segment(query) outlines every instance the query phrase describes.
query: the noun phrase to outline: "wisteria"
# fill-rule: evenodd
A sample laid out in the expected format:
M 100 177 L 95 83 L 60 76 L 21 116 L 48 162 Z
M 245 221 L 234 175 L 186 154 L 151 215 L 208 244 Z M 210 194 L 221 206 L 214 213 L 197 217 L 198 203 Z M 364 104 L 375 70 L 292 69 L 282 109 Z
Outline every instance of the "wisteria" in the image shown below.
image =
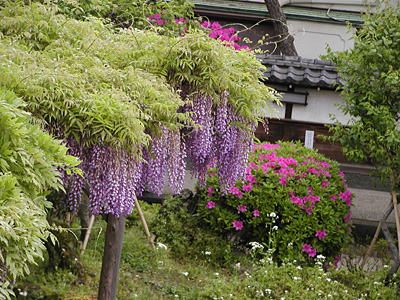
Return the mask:
M 212 97 L 206 95 L 200 92 L 192 94 L 191 98 L 193 104 L 190 110 L 194 113 L 193 120 L 200 127 L 192 129 L 186 138 L 187 150 L 188 157 L 191 161 L 194 169 L 194 173 L 198 175 L 199 181 L 204 182 L 208 164 L 211 162 L 212 156 L 213 128 L 214 122 L 211 114 L 212 110 Z
M 234 105 L 229 100 L 229 92 L 225 91 L 213 97 L 203 91 L 198 87 L 194 87 L 187 83 L 182 83 L 175 86 L 177 90 L 181 90 L 180 96 L 187 103 L 179 109 L 177 113 L 190 113 L 193 123 L 182 124 L 180 129 L 171 129 L 159 123 L 158 132 L 147 132 L 151 138 L 148 147 L 141 149 L 142 145 L 136 145 L 142 153 L 140 161 L 124 150 L 104 144 L 99 140 L 98 144 L 84 149 L 72 138 L 67 141 L 67 145 L 70 149 L 70 154 L 77 156 L 82 160 L 81 168 L 85 176 L 74 174 L 68 177 L 64 172 L 63 176 L 67 189 L 66 204 L 69 209 L 76 213 L 80 205 L 83 188 L 88 187 L 91 214 L 111 213 L 115 215 L 128 214 L 133 210 L 133 200 L 136 195 L 141 195 L 143 191 L 151 192 L 159 195 L 163 193 L 166 178 L 173 192 L 177 194 L 183 189 L 186 169 L 186 162 L 189 160 L 193 177 L 196 177 L 201 185 L 205 184 L 208 168 L 212 165 L 216 165 L 222 191 L 226 191 L 235 184 L 236 180 L 243 177 L 248 158 L 248 154 L 253 145 L 253 136 L 256 124 L 250 123 L 238 114 Z M 236 42 L 240 40 L 233 28 L 224 29 L 219 23 L 202 22 L 201 26 L 210 29 L 210 37 L 219 39 L 240 50 Z M 162 14 L 157 14 L 148 18 L 154 23 L 160 25 L 167 23 L 162 18 Z M 178 18 L 175 23 L 187 22 Z
M 167 175 L 170 187 L 174 193 L 179 193 L 183 188 L 186 165 L 186 151 L 185 144 L 182 140 L 180 132 L 177 130 L 170 130 L 165 127 L 162 127 L 160 136 L 154 136 L 149 150 L 145 149 L 143 155 L 141 184 L 138 193 L 140 193 L 145 190 L 161 195 L 162 193 L 165 182 L 165 176 Z
M 86 182 L 85 178 L 79 174 L 75 173 L 68 175 L 65 170 L 59 170 L 62 176 L 63 184 L 67 192 L 64 199 L 65 204 L 69 209 L 75 213 L 78 211 L 79 206 L 81 202 L 83 190 L 85 188 Z M 83 161 L 79 166 L 84 172 L 86 169 L 85 151 L 81 145 L 74 137 L 71 136 L 66 139 L 66 143 L 69 148 L 69 154 L 79 158 Z
M 229 94 L 226 90 L 220 96 L 218 100 L 213 101 L 214 99 L 199 92 L 189 93 L 187 86 L 184 92 L 190 95 L 193 105 L 185 105 L 184 112 L 190 111 L 194 113 L 193 121 L 202 127 L 192 130 L 185 129 L 182 131 L 185 136 L 188 157 L 193 167 L 192 172 L 197 178 L 201 187 L 205 182 L 208 168 L 212 165 L 217 166 L 221 187 L 225 190 L 235 184 L 236 180 L 243 177 L 248 157 L 248 153 L 252 149 L 253 141 L 253 134 L 255 130 L 255 124 L 248 124 L 244 118 L 238 116 L 232 104 L 228 104 L 228 98 Z M 247 128 L 247 130 L 240 127 L 240 124 Z

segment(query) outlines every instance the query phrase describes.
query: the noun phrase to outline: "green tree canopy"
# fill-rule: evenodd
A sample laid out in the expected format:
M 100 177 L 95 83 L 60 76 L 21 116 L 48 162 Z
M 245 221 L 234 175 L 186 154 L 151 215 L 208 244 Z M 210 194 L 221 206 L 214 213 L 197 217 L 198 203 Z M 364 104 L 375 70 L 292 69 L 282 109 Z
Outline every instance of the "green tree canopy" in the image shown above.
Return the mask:
M 343 52 L 335 52 L 329 51 L 328 56 L 336 64 L 345 84 L 340 90 L 343 101 L 340 109 L 351 118 L 346 126 L 340 126 L 338 122 L 329 128 L 334 134 L 333 139 L 340 142 L 347 157 L 355 161 L 370 161 L 384 178 L 393 173 L 397 187 L 399 183 L 400 163 L 399 157 L 400 149 L 400 132 L 399 128 L 400 96 L 400 11 L 399 6 L 395 7 L 382 5 L 377 12 L 364 14 L 364 25 L 353 35 L 354 43 L 354 48 Z
M 361 162 L 370 162 L 375 166 L 376 172 L 384 182 L 390 178 L 391 198 L 391 204 L 383 215 L 372 243 L 370 249 L 378 235 L 381 226 L 394 258 L 394 262 L 387 275 L 388 281 L 399 267 L 400 229 L 397 196 L 400 183 L 400 122 L 400 79 L 399 75 L 400 65 L 400 4 L 394 7 L 388 2 L 378 1 L 378 9 L 365 14 L 363 26 L 353 35 L 354 43 L 354 49 L 342 52 L 334 52 L 328 51 L 328 58 L 332 59 L 337 66 L 345 84 L 341 89 L 343 102 L 340 109 L 351 118 L 346 127 L 337 123 L 329 128 L 333 134 L 331 140 L 340 142 L 344 153 L 350 160 Z M 397 231 L 398 247 L 395 246 L 393 240 L 385 222 L 387 217 L 394 208 Z

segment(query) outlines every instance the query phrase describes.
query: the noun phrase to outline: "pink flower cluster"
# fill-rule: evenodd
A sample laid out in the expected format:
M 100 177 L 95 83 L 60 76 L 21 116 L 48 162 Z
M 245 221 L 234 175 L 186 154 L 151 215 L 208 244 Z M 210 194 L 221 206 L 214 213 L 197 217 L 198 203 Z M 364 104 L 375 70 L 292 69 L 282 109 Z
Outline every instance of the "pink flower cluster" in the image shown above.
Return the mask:
M 348 206 L 351 206 L 351 196 L 352 196 L 350 191 L 348 190 L 344 191 L 346 192 L 341 192 L 339 193 L 339 197 L 344 201 L 345 201 Z
M 206 207 L 208 209 L 216 208 L 215 207 L 215 202 L 211 201 L 208 201 Z
M 290 197 L 290 199 L 294 205 L 295 204 L 298 205 L 301 209 L 306 210 L 306 212 L 310 215 L 312 214 L 312 210 L 314 207 L 316 202 L 320 201 L 320 197 L 319 196 L 315 196 L 309 195 L 302 198 L 297 196 L 295 196 L 294 191 L 293 193 Z
M 210 186 L 209 188 L 208 186 L 207 192 L 208 196 L 210 196 L 211 197 L 213 193 L 214 189 L 214 187 Z
M 153 24 L 158 25 L 162 25 L 168 23 L 170 23 L 170 20 L 166 19 L 162 19 L 162 14 L 160 13 L 158 13 L 147 17 L 147 19 L 151 20 Z M 174 22 L 177 23 L 187 23 L 188 21 L 182 18 L 178 18 L 180 19 L 174 19 Z M 164 11 L 165 13 L 165 10 Z
M 240 46 L 237 42 L 241 42 L 241 38 L 236 35 L 236 30 L 232 27 L 227 28 L 223 28 L 218 22 L 213 22 L 205 21 L 199 25 L 205 28 L 210 29 L 209 37 L 225 42 L 226 46 L 232 47 L 236 50 L 239 51 L 243 49 L 251 49 L 247 46 Z M 147 17 L 154 25 L 158 25 L 160 26 L 168 23 L 172 23 L 171 20 L 163 19 L 161 13 L 158 13 Z M 186 23 L 189 21 L 182 18 L 178 18 L 180 19 L 175 18 L 174 22 L 178 24 L 181 23 Z M 186 34 L 187 28 L 183 28 L 183 30 Z
M 243 205 L 238 205 L 238 209 L 240 212 L 244 212 L 247 211 L 247 206 Z
M 308 253 L 308 256 L 311 257 L 315 257 L 316 253 L 316 249 L 314 248 L 312 248 L 312 246 L 308 244 L 304 244 L 302 247 L 302 252 L 304 252 Z
M 237 220 L 233 221 L 232 226 L 233 224 L 233 228 L 235 228 L 237 230 L 241 230 L 243 227 L 243 223 L 240 221 L 235 221 Z
M 239 196 L 238 197 L 238 198 L 242 198 L 243 196 L 242 192 L 241 191 L 241 190 L 236 187 L 230 187 L 229 189 L 229 193 L 235 195 Z
M 317 230 L 315 236 L 318 237 L 319 241 L 320 240 L 326 237 L 327 233 L 326 235 L 326 229 L 321 230 L 323 231 L 319 230 Z
M 241 46 L 235 42 L 240 41 L 241 41 L 241 38 L 236 35 L 236 30 L 232 27 L 227 28 L 223 28 L 218 22 L 213 22 L 205 21 L 199 25 L 203 26 L 202 27 L 210 29 L 209 37 L 220 40 L 226 42 L 226 45 L 234 47 L 235 49 L 239 51 L 243 49 L 249 49 L 249 47 L 247 46 Z
M 337 268 L 339 261 L 340 263 L 341 257 L 339 254 L 337 257 L 333 259 L 332 265 L 336 266 Z M 328 270 L 331 266 L 329 263 L 327 266 L 327 268 Z

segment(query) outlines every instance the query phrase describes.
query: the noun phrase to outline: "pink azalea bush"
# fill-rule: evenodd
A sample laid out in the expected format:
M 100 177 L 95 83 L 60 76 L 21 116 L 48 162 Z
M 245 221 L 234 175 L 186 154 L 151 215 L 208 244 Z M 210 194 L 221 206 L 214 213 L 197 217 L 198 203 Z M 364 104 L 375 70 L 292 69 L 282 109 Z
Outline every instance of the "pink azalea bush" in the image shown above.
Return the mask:
M 205 187 L 198 188 L 199 201 L 198 208 L 200 214 L 213 230 L 223 233 L 227 236 L 234 235 L 244 243 L 255 241 L 265 243 L 274 248 L 273 258 L 278 262 L 303 256 L 306 260 L 313 261 L 319 255 L 325 256 L 329 265 L 337 265 L 342 248 L 346 246 L 350 240 L 351 225 L 350 223 L 352 194 L 347 188 L 343 174 L 339 169 L 338 163 L 328 159 L 314 150 L 307 149 L 299 143 L 282 142 L 278 144 L 263 144 L 254 146 L 243 179 L 234 186 L 228 188 L 219 186 L 216 169 L 209 169 L 209 176 Z M 211 208 L 210 200 L 213 204 Z

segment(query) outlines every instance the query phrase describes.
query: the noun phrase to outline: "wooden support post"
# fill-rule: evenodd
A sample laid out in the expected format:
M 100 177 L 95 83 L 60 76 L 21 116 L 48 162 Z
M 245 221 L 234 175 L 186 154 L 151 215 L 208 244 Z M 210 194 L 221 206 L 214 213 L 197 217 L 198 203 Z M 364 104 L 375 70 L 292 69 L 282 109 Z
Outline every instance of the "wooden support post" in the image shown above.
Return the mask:
M 382 226 L 382 221 L 379 221 L 379 223 L 374 236 L 363 258 L 360 268 L 363 269 L 364 266 L 372 251 L 373 247 L 375 244 L 379 236 Z M 392 200 L 391 198 L 385 210 L 386 213 L 386 211 L 392 204 Z
M 142 223 L 144 227 L 145 232 L 149 240 L 151 246 L 154 251 L 155 247 L 150 233 L 146 222 L 144 216 L 142 212 L 137 198 L 135 194 L 134 197 L 135 205 L 138 211 L 138 213 L 140 217 Z
M 81 248 L 81 257 L 84 253 L 86 248 L 90 235 L 92 227 L 94 222 L 95 217 L 96 216 L 92 215 L 89 222 L 89 225 L 86 232 L 85 236 L 84 241 Z
M 106 234 L 105 235 L 105 243 L 100 281 L 98 295 L 98 300 L 115 300 L 116 298 L 118 277 L 122 248 L 125 225 L 125 215 L 120 215 L 118 219 L 113 214 L 108 214 Z

